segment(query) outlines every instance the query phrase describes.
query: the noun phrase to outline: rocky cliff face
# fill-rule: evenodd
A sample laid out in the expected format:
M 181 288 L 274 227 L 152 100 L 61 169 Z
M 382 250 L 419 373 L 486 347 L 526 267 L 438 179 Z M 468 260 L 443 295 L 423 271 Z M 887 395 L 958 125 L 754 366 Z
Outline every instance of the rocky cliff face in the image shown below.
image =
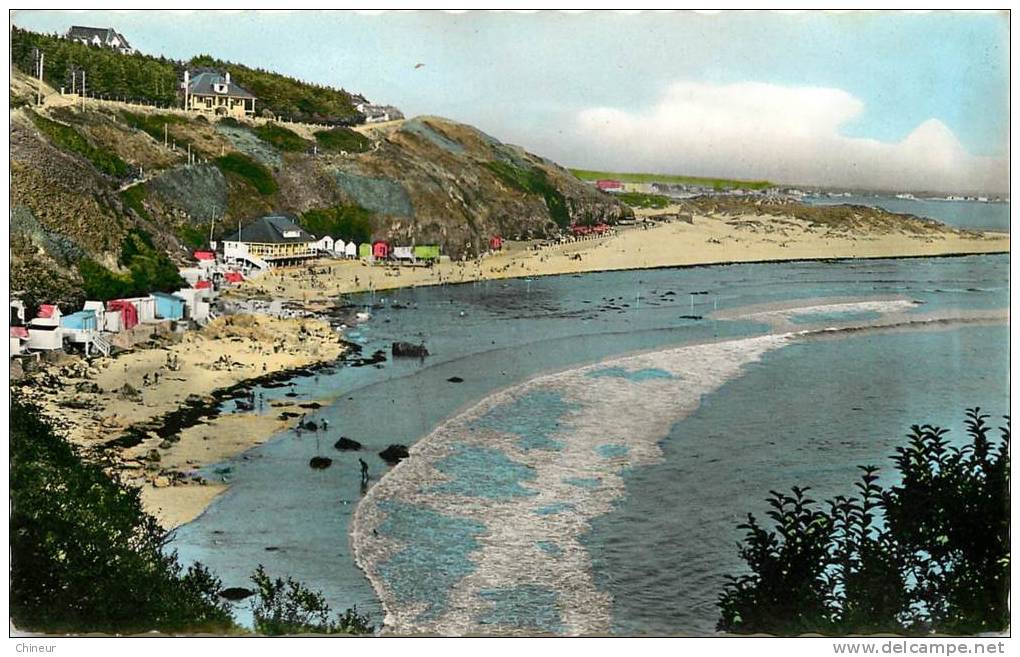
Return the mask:
M 457 257 L 482 253 L 493 234 L 512 239 L 551 237 L 573 222 L 612 222 L 632 215 L 631 209 L 577 179 L 557 164 L 503 143 L 471 127 L 436 117 L 423 117 L 368 131 L 371 143 L 364 153 L 331 152 L 314 148 L 312 134 L 302 134 L 309 148 L 281 150 L 257 137 L 252 127 L 177 116 L 145 115 L 144 121 L 111 107 L 15 109 L 11 125 L 11 228 L 16 289 L 31 288 L 41 269 L 50 269 L 73 298 L 79 257 L 88 257 L 116 271 L 120 244 L 129 230 L 141 229 L 179 261 L 213 231 L 216 235 L 269 211 L 293 213 L 355 205 L 368 210 L 372 239 L 441 244 L 444 253 Z M 237 154 L 272 177 L 268 183 L 222 163 L 223 157 Z M 124 161 L 129 175 L 118 179 L 102 172 L 97 163 L 107 156 Z M 70 142 L 40 129 L 40 116 L 72 129 Z M 187 166 L 188 147 L 197 163 Z M 143 182 L 124 188 L 142 173 Z M 166 122 L 166 147 L 161 137 Z

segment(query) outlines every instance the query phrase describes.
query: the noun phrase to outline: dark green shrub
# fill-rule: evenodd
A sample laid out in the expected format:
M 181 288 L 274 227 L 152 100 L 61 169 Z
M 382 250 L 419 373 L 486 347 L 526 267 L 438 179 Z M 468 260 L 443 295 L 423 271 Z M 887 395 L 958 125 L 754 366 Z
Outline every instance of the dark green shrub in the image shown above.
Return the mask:
M 308 149 L 311 144 L 292 131 L 284 127 L 274 123 L 268 123 L 257 127 L 252 131 L 261 139 L 282 151 L 302 152 Z
M 356 608 L 352 608 L 332 619 L 330 608 L 321 592 L 313 591 L 289 577 L 285 579 L 271 579 L 260 564 L 251 577 L 257 591 L 252 603 L 255 631 L 264 635 L 314 634 L 368 634 L 374 631 L 368 616 L 359 614 Z
M 312 209 L 302 214 L 299 219 L 300 225 L 310 233 L 318 237 L 326 236 L 339 237 L 346 242 L 353 241 L 360 244 L 370 241 L 372 232 L 371 220 L 373 215 L 370 211 L 357 205 L 344 205 L 332 208 L 322 209 Z
M 197 565 L 184 572 L 173 554 L 164 553 L 166 535 L 153 518 L 143 512 L 138 490 L 109 477 L 100 466 L 83 461 L 72 447 L 39 417 L 38 411 L 15 397 L 10 408 L 10 555 L 10 599 L 12 620 L 20 629 L 51 632 L 229 631 L 234 627 L 225 606 L 215 597 L 221 584 L 205 569 Z
M 491 161 L 486 163 L 487 167 L 506 183 L 525 192 L 542 196 L 553 220 L 559 227 L 564 228 L 570 225 L 570 217 L 565 198 L 548 180 L 544 172 L 536 168 L 523 168 L 504 161 Z
M 632 207 L 661 209 L 666 207 L 672 202 L 669 198 L 661 195 L 649 194 L 634 192 L 625 192 L 614 195 L 624 203 Z
M 276 192 L 278 188 L 277 184 L 271 173 L 267 168 L 246 155 L 234 152 L 215 159 L 216 166 L 225 174 L 233 174 L 249 183 L 261 194 L 265 196 L 270 196 Z
M 120 192 L 120 198 L 125 205 L 135 211 L 143 219 L 151 221 L 151 216 L 142 203 L 147 197 L 147 189 L 144 184 L 136 184 Z
M 864 467 L 857 496 L 835 498 L 825 511 L 795 487 L 793 497 L 774 492 L 769 500 L 774 531 L 762 527 L 752 515 L 743 526 L 747 533 L 740 552 L 750 573 L 730 578 L 720 598 L 719 630 L 741 633 L 797 634 L 811 632 L 835 634 L 886 632 L 968 634 L 1003 631 L 1009 624 L 1009 423 L 1000 428 L 1001 440 L 997 445 L 988 439 L 987 416 L 972 408 L 966 421 L 970 444 L 960 448 L 949 445 L 942 428 L 913 425 L 908 446 L 899 448 L 893 459 L 902 480 L 886 490 L 877 484 L 876 467 Z
M 26 112 L 38 129 L 58 147 L 85 157 L 101 172 L 116 177 L 125 177 L 128 172 L 128 165 L 115 154 L 96 147 L 89 143 L 75 128 L 46 118 L 32 111 Z
M 343 151 L 356 153 L 365 152 L 371 147 L 371 141 L 365 136 L 349 128 L 343 127 L 336 127 L 329 130 L 319 131 L 314 133 L 317 144 L 322 150 L 337 152 Z

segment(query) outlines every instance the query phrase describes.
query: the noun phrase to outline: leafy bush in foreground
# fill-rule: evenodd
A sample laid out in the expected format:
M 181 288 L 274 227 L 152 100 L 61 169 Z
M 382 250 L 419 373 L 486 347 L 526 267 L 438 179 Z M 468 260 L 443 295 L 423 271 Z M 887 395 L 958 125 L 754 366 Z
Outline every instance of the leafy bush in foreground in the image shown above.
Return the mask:
M 303 634 L 311 633 L 322 634 L 371 634 L 374 630 L 369 617 L 358 613 L 356 607 L 347 609 L 343 614 L 338 614 L 335 620 L 331 619 L 331 610 L 321 592 L 313 591 L 292 579 L 271 579 L 260 564 L 251 578 L 256 588 L 256 597 L 251 601 L 256 632 L 268 635 Z
M 163 553 L 166 536 L 154 518 L 143 512 L 138 491 L 110 478 L 99 466 L 82 461 L 74 449 L 38 417 L 38 411 L 15 398 L 10 408 L 10 540 L 11 548 L 10 599 L 12 621 L 22 629 L 53 632 L 139 632 L 153 630 L 222 632 L 233 628 L 229 613 L 216 596 L 220 584 L 205 568 L 196 565 L 184 572 L 173 554 Z
M 807 489 L 793 488 L 793 496 L 772 492 L 769 501 L 774 530 L 763 528 L 751 514 L 741 527 L 747 531 L 740 553 L 751 573 L 730 578 L 720 598 L 719 630 L 742 633 L 800 634 L 810 632 L 833 634 L 890 632 L 966 634 L 1003 631 L 1009 624 L 1009 423 L 1000 428 L 1001 442 L 990 442 L 986 415 L 968 409 L 966 424 L 971 443 L 961 449 L 948 445 L 946 430 L 930 426 L 912 426 L 908 446 L 899 448 L 894 460 L 902 482 L 885 490 L 877 484 L 876 467 L 864 467 L 857 496 L 834 498 L 825 511 L 806 495 Z

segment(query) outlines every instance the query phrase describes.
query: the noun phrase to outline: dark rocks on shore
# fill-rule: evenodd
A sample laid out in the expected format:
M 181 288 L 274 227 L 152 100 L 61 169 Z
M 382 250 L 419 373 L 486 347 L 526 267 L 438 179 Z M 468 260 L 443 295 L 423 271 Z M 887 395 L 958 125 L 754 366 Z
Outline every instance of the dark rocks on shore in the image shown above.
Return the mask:
M 394 465 L 398 463 L 409 456 L 409 452 L 406 446 L 398 444 L 392 444 L 378 454 L 383 460 L 392 465 Z
M 342 435 L 334 445 L 334 447 L 339 450 L 346 451 L 353 451 L 362 449 L 362 444 L 356 440 L 350 439 Z
M 230 587 L 224 589 L 219 592 L 219 596 L 227 600 L 236 601 L 242 600 L 254 595 L 254 591 L 241 587 Z
M 423 358 L 429 355 L 429 351 L 424 344 L 415 344 L 407 342 L 398 341 L 392 343 L 391 350 L 393 357 L 412 358 Z
M 321 404 L 317 402 L 309 402 L 300 404 L 299 405 L 300 408 L 309 409 L 317 409 L 321 408 Z
M 458 376 L 454 376 L 447 379 L 447 381 L 451 383 L 463 383 L 464 379 Z
M 306 421 L 302 426 L 303 429 L 310 431 L 318 431 L 318 426 L 316 422 L 312 421 Z
M 326 457 L 316 456 L 310 460 L 309 464 L 312 469 L 324 469 L 329 468 L 332 464 L 332 459 Z
M 278 416 L 281 421 L 285 421 L 292 418 L 300 417 L 300 414 L 288 411 L 285 411 Z

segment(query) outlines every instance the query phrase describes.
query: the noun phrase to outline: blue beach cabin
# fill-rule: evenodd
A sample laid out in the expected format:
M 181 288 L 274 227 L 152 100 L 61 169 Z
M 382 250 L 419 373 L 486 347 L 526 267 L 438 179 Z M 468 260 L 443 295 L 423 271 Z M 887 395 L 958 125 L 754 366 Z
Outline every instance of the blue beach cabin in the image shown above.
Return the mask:
M 60 326 L 67 329 L 82 331 L 98 331 L 96 311 L 92 310 L 83 310 L 60 317 Z
M 175 320 L 183 319 L 186 301 L 182 298 L 171 294 L 159 292 L 150 294 L 155 301 L 156 311 L 156 316 L 161 318 Z

